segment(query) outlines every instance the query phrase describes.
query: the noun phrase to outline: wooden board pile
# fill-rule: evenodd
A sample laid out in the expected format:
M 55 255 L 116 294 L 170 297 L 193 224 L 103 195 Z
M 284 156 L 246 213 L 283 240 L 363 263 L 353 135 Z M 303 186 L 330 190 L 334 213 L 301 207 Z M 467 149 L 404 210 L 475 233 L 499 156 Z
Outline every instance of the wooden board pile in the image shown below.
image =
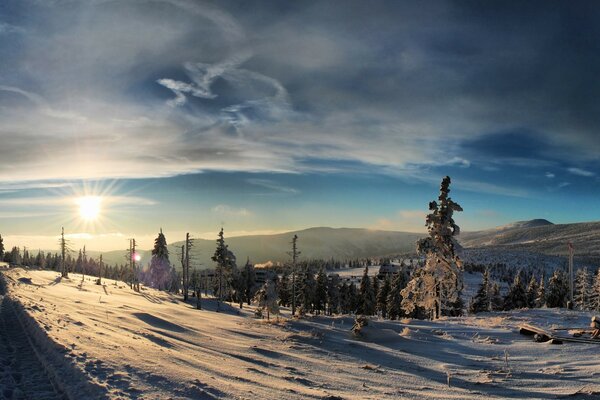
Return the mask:
M 592 344 L 600 344 L 600 317 L 593 316 L 590 325 L 591 329 L 581 328 L 557 328 L 552 330 L 548 330 L 540 327 L 529 324 L 523 324 L 519 326 L 519 332 L 524 335 L 533 336 L 535 342 L 549 342 L 553 344 L 561 344 L 564 342 L 570 342 Z M 572 331 L 571 336 L 567 336 L 559 333 L 561 331 Z

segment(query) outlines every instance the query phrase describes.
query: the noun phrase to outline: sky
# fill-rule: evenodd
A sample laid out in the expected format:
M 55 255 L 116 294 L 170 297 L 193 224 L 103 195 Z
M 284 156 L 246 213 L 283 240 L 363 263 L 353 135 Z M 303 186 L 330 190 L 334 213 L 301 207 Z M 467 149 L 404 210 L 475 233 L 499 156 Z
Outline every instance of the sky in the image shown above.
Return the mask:
M 161 227 L 170 242 L 182 240 L 187 231 L 198 237 L 214 238 L 222 225 L 227 236 L 281 232 L 317 226 L 348 227 L 423 232 L 428 202 L 437 197 L 441 178 L 452 176 L 452 196 L 465 210 L 455 218 L 463 230 L 478 230 L 526 219 L 543 218 L 559 223 L 599 220 L 600 168 L 600 79 L 600 6 L 597 2 L 537 1 L 345 1 L 44 0 L 3 0 L 0 6 L 0 232 L 7 246 L 54 249 L 62 226 L 75 244 L 98 250 L 127 248 L 130 236 L 148 248 Z M 78 198 L 98 195 L 100 212 L 94 221 L 81 218 Z

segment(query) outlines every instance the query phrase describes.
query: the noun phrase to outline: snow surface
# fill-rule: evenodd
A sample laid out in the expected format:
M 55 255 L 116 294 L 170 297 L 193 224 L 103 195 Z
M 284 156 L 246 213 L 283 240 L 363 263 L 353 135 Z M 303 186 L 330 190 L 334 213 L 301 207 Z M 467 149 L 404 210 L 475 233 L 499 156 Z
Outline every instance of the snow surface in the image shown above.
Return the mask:
M 216 313 L 214 301 L 202 300 L 207 310 L 195 310 L 193 303 L 185 304 L 175 296 L 147 288 L 136 294 L 123 283 L 106 280 L 103 286 L 95 285 L 90 277 L 81 285 L 81 275 L 71 274 L 69 279 L 62 279 L 53 271 L 5 270 L 10 298 L 17 300 L 47 334 L 46 340 L 60 349 L 65 349 L 62 362 L 75 366 L 85 378 L 94 384 L 99 398 L 178 399 L 341 399 L 493 399 L 516 398 L 540 399 L 571 398 L 598 398 L 600 394 L 600 365 L 598 361 L 599 344 L 566 343 L 561 345 L 537 343 L 517 332 L 517 324 L 527 322 L 550 328 L 588 326 L 591 314 L 583 312 L 547 309 L 480 314 L 476 316 L 444 319 L 434 322 L 413 320 L 391 321 L 372 319 L 359 338 L 349 333 L 353 323 L 352 317 L 311 317 L 291 322 L 286 316 L 278 323 L 254 319 L 252 309 L 239 310 L 228 306 L 224 312 Z

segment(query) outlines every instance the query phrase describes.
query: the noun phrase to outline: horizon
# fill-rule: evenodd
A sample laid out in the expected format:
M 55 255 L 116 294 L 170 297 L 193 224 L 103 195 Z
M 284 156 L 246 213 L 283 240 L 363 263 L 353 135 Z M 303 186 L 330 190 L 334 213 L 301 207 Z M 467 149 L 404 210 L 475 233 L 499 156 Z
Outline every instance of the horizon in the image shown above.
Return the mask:
M 244 1 L 202 2 L 174 0 L 103 2 L 9 0 L 0 5 L 0 136 L 3 144 L 0 148 L 0 231 L 6 247 L 55 249 L 62 225 L 76 246 L 98 251 L 125 249 L 133 236 L 147 250 L 162 226 L 169 243 L 181 241 L 187 232 L 212 240 L 223 225 L 226 237 L 291 232 L 318 226 L 341 227 L 424 233 L 428 202 L 437 198 L 440 180 L 447 175 L 452 178 L 451 197 L 465 208 L 455 219 L 463 231 L 476 231 L 541 217 L 557 224 L 600 221 L 600 210 L 593 206 L 600 191 L 600 149 L 596 73 L 600 63 L 596 41 L 600 8 L 592 2 L 572 7 L 560 2 L 466 4 L 442 1 L 430 4 L 382 1 L 372 3 L 312 1 L 298 3 L 260 2 L 249 8 Z

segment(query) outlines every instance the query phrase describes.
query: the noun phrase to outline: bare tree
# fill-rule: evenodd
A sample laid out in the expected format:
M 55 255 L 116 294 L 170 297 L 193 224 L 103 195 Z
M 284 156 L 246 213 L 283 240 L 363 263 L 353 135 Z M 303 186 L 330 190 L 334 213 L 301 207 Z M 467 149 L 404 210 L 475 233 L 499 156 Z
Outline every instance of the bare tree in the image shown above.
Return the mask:
M 292 302 L 291 300 L 292 308 L 292 316 L 294 316 L 296 312 L 296 289 L 297 263 L 298 257 L 302 252 L 298 251 L 297 244 L 298 236 L 294 235 L 291 242 L 292 246 L 292 251 L 286 253 L 291 256 L 292 260 L 292 269 L 291 273 L 292 277 Z

